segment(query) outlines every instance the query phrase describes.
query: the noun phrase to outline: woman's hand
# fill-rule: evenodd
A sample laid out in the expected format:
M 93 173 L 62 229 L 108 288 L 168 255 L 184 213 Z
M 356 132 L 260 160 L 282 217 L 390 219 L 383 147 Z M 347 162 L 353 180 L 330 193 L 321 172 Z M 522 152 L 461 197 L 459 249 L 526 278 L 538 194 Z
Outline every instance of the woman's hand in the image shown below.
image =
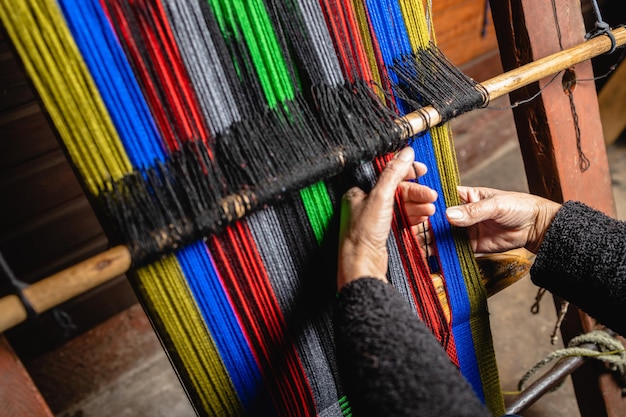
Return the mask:
M 428 187 L 412 182 L 403 182 L 403 180 L 412 180 L 426 173 L 426 165 L 414 161 L 414 152 L 409 146 L 398 153 L 395 158 L 389 161 L 369 195 L 357 187 L 353 187 L 345 193 L 342 203 L 338 267 L 338 288 L 340 289 L 348 283 L 362 277 L 373 277 L 385 281 L 388 267 L 387 239 L 390 233 L 396 190 L 400 191 L 400 198 L 404 202 L 406 210 L 412 221 L 419 223 L 425 221 L 435 210 L 433 202 L 437 199 L 437 193 Z
M 459 195 L 463 205 L 448 208 L 446 214 L 449 221 L 453 226 L 467 227 L 472 247 L 474 252 L 483 253 L 499 252 L 524 247 L 530 251 L 536 253 L 549 226 L 561 205 L 552 201 L 528 193 L 508 192 L 489 188 L 475 187 L 458 187 Z

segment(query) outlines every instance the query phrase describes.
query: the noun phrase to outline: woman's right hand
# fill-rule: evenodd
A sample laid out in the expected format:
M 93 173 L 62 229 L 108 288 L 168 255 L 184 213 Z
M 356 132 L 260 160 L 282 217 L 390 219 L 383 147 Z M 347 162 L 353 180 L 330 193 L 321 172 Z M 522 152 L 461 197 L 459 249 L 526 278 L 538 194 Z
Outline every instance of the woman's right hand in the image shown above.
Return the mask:
M 487 253 L 500 252 L 523 247 L 535 254 L 538 250 L 549 226 L 561 205 L 541 197 L 525 193 L 503 191 L 489 188 L 458 186 L 459 198 L 465 204 L 447 208 L 446 213 L 448 220 L 452 225 L 467 228 L 473 250 L 477 253 Z

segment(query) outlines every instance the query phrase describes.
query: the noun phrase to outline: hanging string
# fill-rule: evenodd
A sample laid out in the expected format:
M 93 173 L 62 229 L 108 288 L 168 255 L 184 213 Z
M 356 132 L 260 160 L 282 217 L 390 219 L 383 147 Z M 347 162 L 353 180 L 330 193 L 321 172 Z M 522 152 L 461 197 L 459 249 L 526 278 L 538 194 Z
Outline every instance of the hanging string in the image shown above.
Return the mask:
M 482 397 L 491 411 L 495 414 L 502 413 L 504 408 L 488 319 L 485 290 L 481 282 L 481 275 L 468 239 L 464 232 L 458 229 L 449 229 L 449 225 L 445 219 L 438 223 L 436 214 L 431 222 L 435 237 L 434 241 L 437 247 L 443 277 L 447 284 L 452 312 L 453 329 L 457 327 L 455 335 L 459 347 L 473 346 L 473 350 L 459 351 L 459 361 L 464 374 L 472 383 L 476 392 Z M 461 182 L 449 125 L 442 125 L 432 130 L 433 147 L 441 177 L 444 206 L 438 209 L 442 217 L 446 207 L 460 204 L 457 185 Z M 420 14 L 417 10 L 421 3 L 400 1 L 415 50 L 419 47 L 426 48 L 431 42 L 435 44 L 436 39 L 428 40 L 415 25 L 412 13 Z M 468 321 L 465 330 L 462 322 L 466 317 Z M 469 329 L 471 334 L 462 334 Z M 457 262 L 448 262 L 454 258 Z
M 87 188 L 94 195 L 107 188 L 106 179 L 120 179 L 132 169 L 111 119 L 105 109 L 102 99 L 86 66 L 58 7 L 54 1 L 46 0 L 15 3 L 7 0 L 2 0 L 0 4 L 0 16 L 22 62 L 58 132 L 66 144 L 71 159 L 81 174 Z
M 568 98 L 573 119 L 576 138 L 576 145 L 579 158 L 579 169 L 584 173 L 590 166 L 590 161 L 586 156 L 582 148 L 582 141 L 580 129 L 578 122 L 578 117 L 573 95 L 573 88 L 575 81 L 568 81 L 564 86 L 564 90 Z M 555 24 L 560 50 L 563 50 L 562 37 L 558 17 L 558 13 L 556 1 L 552 0 L 551 5 L 552 3 L 553 20 Z
M 594 30 L 589 31 L 585 36 L 586 40 L 600 35 L 607 35 L 611 41 L 611 48 L 606 54 L 611 54 L 615 51 L 616 47 L 616 41 L 614 36 L 608 23 L 603 21 L 600 10 L 597 0 L 591 0 L 591 2 L 596 19 L 594 26 Z
M 196 405 L 209 414 L 218 414 L 241 415 L 244 411 L 230 377 L 222 361 L 218 350 L 214 342 L 207 333 L 206 326 L 190 292 L 182 270 L 172 255 L 160 261 L 136 270 L 137 280 L 133 283 L 145 308 L 151 313 L 151 319 L 160 330 L 159 335 L 171 356 L 176 366 L 177 371 L 189 385 L 188 393 Z
M 9 266 L 1 252 L 0 253 L 0 267 L 2 268 L 3 274 L 7 280 L 12 293 L 16 295 L 20 300 L 26 312 L 28 320 L 32 320 L 38 316 L 38 314 L 32 305 L 29 299 L 24 294 L 23 290 L 28 287 L 28 284 L 24 282 L 17 279 L 12 270 Z
M 279 415 L 310 415 L 314 410 L 311 392 L 301 364 L 298 360 L 294 347 L 285 336 L 285 323 L 274 295 L 271 289 L 258 253 L 246 229 L 240 223 L 224 230 L 229 237 L 220 241 L 214 236 L 209 242 L 209 246 L 216 259 L 223 281 L 222 283 L 233 299 L 240 301 L 235 306 L 242 325 L 263 369 L 267 373 L 264 377 Z M 225 257 L 230 253 L 237 262 Z M 272 352 L 280 352 L 279 358 Z M 264 327 L 262 323 L 269 323 Z

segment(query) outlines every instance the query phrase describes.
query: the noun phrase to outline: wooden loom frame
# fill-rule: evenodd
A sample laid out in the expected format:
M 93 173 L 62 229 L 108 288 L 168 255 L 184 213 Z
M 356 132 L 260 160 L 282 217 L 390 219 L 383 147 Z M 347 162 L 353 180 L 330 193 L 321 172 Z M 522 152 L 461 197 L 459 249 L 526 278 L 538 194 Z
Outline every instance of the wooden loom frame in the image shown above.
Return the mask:
M 609 214 L 615 214 L 598 108 L 594 87 L 576 90 L 576 102 L 584 103 L 584 117 L 579 114 L 581 133 L 591 150 L 585 152 L 592 162 L 591 168 L 585 173 L 571 171 L 571 160 L 576 144 L 568 99 L 563 93 L 559 81 L 545 88 L 541 97 L 528 106 L 522 106 L 514 110 L 519 139 L 531 192 L 559 201 L 575 199 L 585 202 Z M 511 70 L 522 64 L 533 62 L 542 57 L 560 50 L 555 33 L 551 15 L 545 12 L 551 5 L 550 0 L 510 0 L 492 2 L 491 7 L 504 69 Z M 597 371 L 583 369 L 584 376 L 574 378 L 577 397 L 582 398 L 582 393 L 594 392 L 593 397 L 578 404 L 584 416 L 597 416 L 600 409 L 606 416 L 616 416 L 625 403 L 617 398 L 616 387 L 607 376 L 597 377 Z M 579 19 L 571 19 L 571 15 L 558 21 L 566 47 L 583 43 L 584 28 L 579 0 L 567 0 L 567 5 Z M 572 311 L 563 332 L 566 341 L 583 331 L 589 331 L 593 325 L 588 316 Z M 574 67 L 577 78 L 593 78 L 591 63 L 587 61 Z M 534 85 L 510 94 L 513 100 L 527 97 L 538 88 Z M 591 199 L 583 193 L 591 187 L 601 192 L 600 198 Z M 0 353 L 10 353 L 8 344 L 0 343 Z M 48 415 L 45 410 L 38 414 L 31 411 L 31 415 Z M 31 385 L 26 374 L 23 383 Z M 97 267 L 108 266 L 95 261 Z M 546 80 L 537 83 L 543 88 Z M 20 376 L 13 376 L 16 381 Z
M 513 111 L 530 192 L 560 202 L 571 200 L 581 201 L 615 217 L 615 207 L 595 85 L 591 82 L 574 87 L 574 100 L 579 118 L 578 124 L 583 142 L 583 150 L 592 164 L 584 173 L 579 169 L 576 145 L 576 132 L 569 101 L 560 78 L 549 86 L 545 79 L 534 85 L 511 93 L 511 102 L 532 96 L 539 88 L 543 88 L 541 97 L 524 106 L 517 107 Z M 490 2 L 492 14 L 504 70 L 512 69 L 560 50 L 559 38 L 554 19 L 551 0 L 499 0 Z M 572 375 L 575 391 L 582 417 L 615 417 L 624 415 L 626 408 L 626 399 L 621 397 L 621 390 L 613 380 L 610 374 L 603 372 L 597 364 L 588 363 Z M 557 19 L 564 48 L 578 44 L 584 40 L 585 29 L 579 0 L 560 0 Z M 596 324 L 589 316 L 571 307 L 561 329 L 565 344 L 577 335 L 592 330 Z M 577 79 L 593 79 L 593 69 L 590 61 L 586 61 L 572 67 L 570 74 Z M 595 190 L 592 198 L 590 190 Z

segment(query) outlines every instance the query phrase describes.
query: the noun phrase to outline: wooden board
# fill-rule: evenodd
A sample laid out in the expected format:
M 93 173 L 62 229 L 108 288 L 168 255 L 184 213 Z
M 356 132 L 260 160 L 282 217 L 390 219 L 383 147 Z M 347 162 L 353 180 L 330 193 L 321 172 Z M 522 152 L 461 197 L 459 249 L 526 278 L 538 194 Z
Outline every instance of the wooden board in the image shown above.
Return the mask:
M 5 338 L 0 335 L 0 388 L 0 416 L 52 417 L 53 415 L 29 375 Z
M 456 66 L 461 66 L 487 53 L 497 50 L 497 42 L 492 19 L 485 0 L 439 0 L 432 3 L 433 27 L 436 34 L 437 45 Z

